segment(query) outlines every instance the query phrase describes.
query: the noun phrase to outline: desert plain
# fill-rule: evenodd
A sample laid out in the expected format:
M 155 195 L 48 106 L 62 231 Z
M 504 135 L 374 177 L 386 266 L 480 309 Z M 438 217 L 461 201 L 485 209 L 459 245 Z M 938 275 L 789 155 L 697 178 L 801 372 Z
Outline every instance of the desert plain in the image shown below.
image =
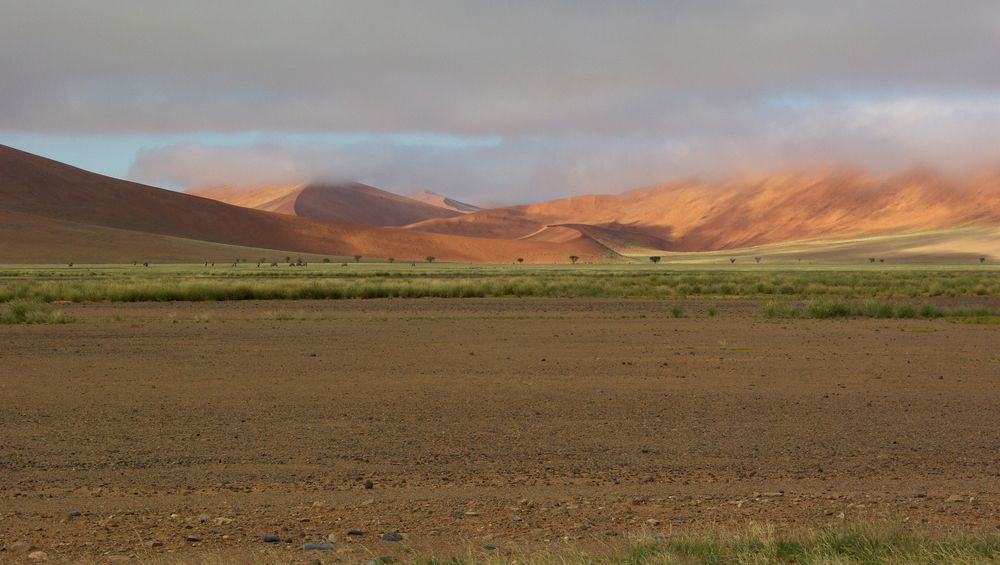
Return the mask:
M 1000 390 L 1000 325 L 992 319 L 773 319 L 762 315 L 763 301 L 510 297 L 287 301 L 57 303 L 72 324 L 0 325 L 0 428 L 4 429 L 0 489 L 0 561 L 26 561 L 29 551 L 44 551 L 51 562 L 120 562 L 236 555 L 235 562 L 350 563 L 385 557 L 406 562 L 420 558 L 511 559 L 526 552 L 572 549 L 600 556 L 628 540 L 695 528 L 740 528 L 752 523 L 791 528 L 821 528 L 836 524 L 884 522 L 942 534 L 953 531 L 991 535 L 1000 525 L 1000 436 L 996 429 Z M 907 299 L 914 304 L 1000 308 L 997 295 Z M 325 551 L 301 550 L 309 543 L 333 545 Z

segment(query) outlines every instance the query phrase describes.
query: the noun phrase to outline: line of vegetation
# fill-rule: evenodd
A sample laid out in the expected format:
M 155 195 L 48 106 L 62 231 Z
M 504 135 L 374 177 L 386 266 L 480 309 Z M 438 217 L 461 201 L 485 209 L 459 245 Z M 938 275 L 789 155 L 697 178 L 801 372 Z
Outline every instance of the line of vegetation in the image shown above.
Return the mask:
M 784 302 L 770 302 L 763 309 L 764 317 L 774 319 L 793 319 L 802 318 L 825 319 L 848 318 L 900 319 L 974 318 L 991 318 L 1000 316 L 1000 311 L 995 311 L 985 307 L 942 307 L 926 303 L 918 305 L 877 300 L 852 301 L 834 300 L 817 300 L 804 305 Z
M 0 324 L 8 325 L 15 324 L 62 324 L 72 322 L 62 311 L 54 309 L 48 304 L 32 300 L 16 299 L 9 302 L 4 310 L 0 312 Z
M 653 272 L 606 269 L 551 270 L 545 269 L 513 273 L 508 269 L 448 268 L 426 272 L 376 270 L 348 273 L 335 271 L 264 273 L 253 271 L 242 273 L 215 273 L 199 270 L 127 271 L 112 269 L 63 272 L 24 269 L 0 274 L 0 303 L 18 299 L 83 302 L 106 301 L 199 301 L 265 299 L 322 299 L 412 297 L 584 297 L 674 299 L 814 299 L 819 298 L 842 299 L 919 297 L 1000 296 L 1000 276 L 993 272 L 951 271 L 903 271 L 881 272 L 838 271 L 699 271 Z

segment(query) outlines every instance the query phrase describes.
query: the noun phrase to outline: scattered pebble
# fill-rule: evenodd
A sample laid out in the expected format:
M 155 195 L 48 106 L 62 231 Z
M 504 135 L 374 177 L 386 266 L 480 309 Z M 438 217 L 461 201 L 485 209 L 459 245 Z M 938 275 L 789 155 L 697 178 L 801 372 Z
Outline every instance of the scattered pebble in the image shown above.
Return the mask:
M 82 516 L 82 513 L 79 511 L 70 511 L 69 513 L 68 511 L 68 516 L 73 517 L 77 517 Z
M 381 539 L 388 542 L 398 542 L 403 540 L 403 536 L 397 532 L 390 532 L 382 534 Z
M 201 540 L 200 536 L 194 535 L 189 535 L 185 537 L 185 540 L 189 542 L 200 542 Z
M 48 556 L 46 552 L 38 550 L 40 551 L 34 551 L 28 554 L 28 559 L 30 560 L 37 561 L 46 560 Z
M 307 543 L 300 546 L 300 549 L 305 550 L 313 550 L 328 551 L 334 549 L 334 544 L 330 543 Z
M 369 490 L 374 488 L 374 484 L 373 481 L 369 480 L 365 480 L 364 483 L 364 488 Z
M 280 537 L 275 534 L 269 534 L 262 536 L 261 541 L 267 543 L 276 543 L 280 542 Z
M 347 533 L 348 536 L 361 536 L 365 534 L 366 533 L 362 530 L 349 530 Z
M 926 498 L 927 496 L 927 494 L 922 492 L 919 492 L 913 495 L 914 498 Z
M 486 551 L 495 551 L 497 548 L 497 546 L 491 545 L 486 545 L 482 546 L 482 549 Z

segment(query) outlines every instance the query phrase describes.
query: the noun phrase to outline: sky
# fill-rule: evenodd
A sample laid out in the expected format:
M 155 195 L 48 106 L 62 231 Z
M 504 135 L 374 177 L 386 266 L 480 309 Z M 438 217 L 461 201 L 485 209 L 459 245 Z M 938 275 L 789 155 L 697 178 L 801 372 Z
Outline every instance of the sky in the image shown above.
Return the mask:
M 0 0 L 0 142 L 105 174 L 174 189 L 213 184 L 240 185 L 355 180 L 403 193 L 425 189 L 476 202 L 526 202 L 583 193 L 610 193 L 681 177 L 715 178 L 745 172 L 844 164 L 886 173 L 918 165 L 958 171 L 1000 163 L 1000 2 L 950 0 L 631 1 L 551 0 L 460 1 L 178 0 L 145 3 L 123 0 Z

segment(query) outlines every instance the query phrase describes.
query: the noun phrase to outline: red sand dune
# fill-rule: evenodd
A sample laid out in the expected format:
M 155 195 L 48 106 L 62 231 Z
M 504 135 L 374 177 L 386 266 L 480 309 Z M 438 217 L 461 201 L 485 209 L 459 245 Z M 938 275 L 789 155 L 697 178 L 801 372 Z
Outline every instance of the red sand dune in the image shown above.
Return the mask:
M 402 196 L 360 183 L 348 183 L 336 184 L 314 183 L 309 184 L 250 187 L 205 187 L 189 189 L 186 193 L 240 206 L 327 221 L 385 227 L 397 227 L 430 219 L 458 216 L 460 212 L 430 203 Z
M 587 261 L 613 261 L 616 255 L 585 235 L 564 242 L 542 242 L 483 239 L 427 233 L 409 230 L 340 224 L 239 207 L 207 199 L 102 176 L 5 146 L 0 146 L 0 211 L 17 215 L 19 222 L 17 241 L 25 242 L 25 234 L 37 233 L 39 238 L 54 226 L 81 225 L 122 230 L 117 237 L 128 239 L 132 231 L 204 242 L 309 253 L 417 259 L 432 255 L 441 260 L 484 262 L 511 262 L 520 256 L 529 262 L 567 262 L 567 256 L 576 255 Z M 3 254 L 7 259 L 40 262 L 64 259 L 65 250 L 45 246 L 20 249 L 12 245 Z M 95 238 L 87 253 L 100 253 L 100 247 L 118 232 L 101 231 L 102 237 Z M 143 258 L 157 260 L 169 255 L 164 253 Z M 3 242 L 16 242 L 5 235 L 11 230 L 6 227 Z M 192 255 L 183 259 L 199 261 L 204 258 Z M 73 243 L 78 247 L 87 242 L 78 240 Z
M 741 178 L 727 183 L 673 182 L 612 195 L 586 195 L 530 205 L 491 209 L 452 218 L 428 220 L 407 227 L 414 230 L 485 237 L 538 239 L 546 226 L 571 225 L 625 253 L 628 248 L 682 251 L 704 251 L 819 238 L 849 237 L 941 229 L 980 224 L 1000 225 L 1000 177 L 988 173 L 957 184 L 931 171 L 917 170 L 884 179 L 856 171 L 841 170 L 814 173 L 791 173 Z

